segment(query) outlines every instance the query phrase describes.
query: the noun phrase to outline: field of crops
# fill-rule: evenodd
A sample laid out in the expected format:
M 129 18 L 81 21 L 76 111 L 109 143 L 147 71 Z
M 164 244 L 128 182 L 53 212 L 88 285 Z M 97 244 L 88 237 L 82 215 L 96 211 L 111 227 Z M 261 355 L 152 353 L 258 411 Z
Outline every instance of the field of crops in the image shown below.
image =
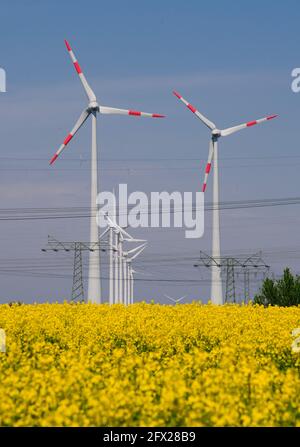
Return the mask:
M 292 330 L 300 327 L 300 308 L 270 308 L 230 305 L 219 307 L 195 304 L 168 306 L 145 304 L 136 304 L 130 307 L 80 304 L 0 305 L 0 327 L 6 331 L 7 352 L 0 354 L 0 426 L 250 426 L 300 426 L 300 354 L 292 351 Z

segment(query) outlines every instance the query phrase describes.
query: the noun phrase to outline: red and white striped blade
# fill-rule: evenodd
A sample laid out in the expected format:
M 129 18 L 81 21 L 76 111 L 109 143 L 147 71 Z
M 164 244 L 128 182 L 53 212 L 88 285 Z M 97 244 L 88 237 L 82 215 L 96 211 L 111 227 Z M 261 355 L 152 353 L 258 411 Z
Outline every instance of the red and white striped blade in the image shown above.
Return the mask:
M 56 160 L 61 153 L 65 148 L 76 133 L 84 123 L 90 114 L 89 110 L 84 110 L 73 128 L 69 134 L 68 134 L 63 143 L 58 150 L 54 155 L 50 161 L 50 165 L 52 165 Z
M 178 92 L 174 91 L 173 90 L 173 94 L 186 105 L 188 109 L 198 117 L 208 128 L 212 130 L 216 129 L 216 125 L 207 118 L 201 113 L 191 104 L 181 96 Z
M 208 178 L 209 174 L 211 170 L 212 161 L 214 153 L 214 143 L 211 139 L 209 149 L 208 160 L 206 165 L 205 174 L 202 191 L 204 193 L 206 190 Z
M 273 115 L 257 120 L 251 121 L 247 123 L 242 124 L 237 126 L 225 129 L 221 131 L 221 136 L 227 136 L 232 134 L 243 129 L 248 128 L 253 126 L 264 122 L 269 121 L 277 117 L 279 115 Z
M 78 74 L 87 96 L 90 102 L 94 102 L 96 101 L 96 97 L 93 91 L 89 85 L 76 58 L 74 54 L 68 41 L 66 40 L 65 39 L 65 44 L 69 53 L 69 54 L 74 66 L 77 73 Z
M 141 117 L 159 118 L 163 118 L 166 116 L 164 115 L 152 113 L 149 113 L 133 110 L 115 108 L 100 106 L 99 109 L 101 114 L 110 114 L 125 115 Z

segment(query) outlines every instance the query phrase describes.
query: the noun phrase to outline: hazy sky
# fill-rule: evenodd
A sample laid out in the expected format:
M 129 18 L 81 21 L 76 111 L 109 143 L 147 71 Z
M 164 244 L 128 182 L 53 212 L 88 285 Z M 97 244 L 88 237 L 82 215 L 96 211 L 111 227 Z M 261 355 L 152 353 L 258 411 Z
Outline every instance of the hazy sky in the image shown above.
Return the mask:
M 86 105 L 85 96 L 64 45 L 64 37 L 69 40 L 81 65 L 101 104 L 167 114 L 165 121 L 104 116 L 99 123 L 99 152 L 101 163 L 101 189 L 110 190 L 119 183 L 127 183 L 130 191 L 196 191 L 201 188 L 208 149 L 209 132 L 171 93 L 176 89 L 222 128 L 276 113 L 280 115 L 279 119 L 226 138 L 220 142 L 221 201 L 296 197 L 300 186 L 299 117 L 300 96 L 291 91 L 291 70 L 300 65 L 298 38 L 300 6 L 298 1 L 213 1 L 93 1 L 3 1 L 1 5 L 0 66 L 7 72 L 7 93 L 0 93 L 1 163 L 0 211 L 5 216 L 20 208 L 89 206 L 90 122 L 83 128 L 54 167 L 50 168 L 48 162 Z M 29 301 L 70 298 L 73 256 L 41 252 L 49 233 L 61 240 L 88 240 L 88 219 L 1 221 L 1 246 L 0 263 L 1 291 L 0 302 L 17 299 Z M 130 231 L 135 236 L 148 238 L 149 246 L 136 265 L 140 281 L 136 283 L 136 298 L 163 301 L 163 293 L 207 300 L 209 272 L 192 267 L 201 250 L 210 252 L 211 236 L 210 212 L 207 212 L 205 237 L 195 241 L 185 240 L 183 231 L 165 230 Z M 250 253 L 262 250 L 277 275 L 286 264 L 299 273 L 300 243 L 298 234 L 300 221 L 299 205 L 282 207 L 226 211 L 221 212 L 223 253 Z M 212 186 L 210 178 L 206 200 L 211 201 Z M 160 281 L 182 279 L 182 283 Z

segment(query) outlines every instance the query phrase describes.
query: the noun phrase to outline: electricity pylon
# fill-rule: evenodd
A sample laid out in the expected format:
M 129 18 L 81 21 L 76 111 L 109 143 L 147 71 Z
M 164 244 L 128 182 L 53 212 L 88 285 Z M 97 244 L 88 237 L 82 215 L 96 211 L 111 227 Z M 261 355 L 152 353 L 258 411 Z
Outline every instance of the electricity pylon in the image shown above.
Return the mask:
M 105 215 L 108 225 L 107 229 L 100 235 L 98 243 L 80 242 L 75 241 L 69 242 L 61 242 L 48 235 L 48 243 L 46 247 L 41 250 L 44 252 L 51 251 L 58 252 L 62 251 L 67 252 L 74 252 L 73 277 L 71 300 L 75 300 L 84 301 L 83 265 L 82 258 L 82 252 L 87 251 L 101 251 L 109 253 L 109 304 L 123 304 L 127 305 L 133 303 L 134 271 L 132 267 L 132 261 L 146 248 L 147 242 L 141 239 L 135 239 L 116 223 L 115 217 L 113 220 L 107 215 Z M 123 243 L 141 243 L 143 244 L 129 250 L 123 247 Z
M 107 244 L 107 241 L 101 241 L 101 247 L 99 242 L 80 242 L 76 241 L 68 242 L 63 242 L 56 240 L 53 236 L 48 236 L 48 242 L 46 248 L 41 249 L 44 252 L 50 251 L 57 252 L 74 252 L 73 275 L 71 298 L 72 301 L 78 300 L 79 301 L 84 301 L 84 294 L 83 273 L 82 252 L 87 251 L 87 252 L 100 251 L 106 251 L 106 249 L 102 248 L 102 244 Z M 100 239 L 104 236 L 104 232 L 100 237 Z
M 244 301 L 249 301 L 250 297 L 250 276 L 256 277 L 260 274 L 264 279 L 269 271 L 270 267 L 263 261 L 261 252 L 251 255 L 242 255 L 237 257 L 225 256 L 218 258 L 214 258 L 201 251 L 200 254 L 200 259 L 198 263 L 193 266 L 198 267 L 203 267 L 210 268 L 218 266 L 221 270 L 222 276 L 226 278 L 225 284 L 226 286 L 225 303 L 237 303 L 236 286 L 236 280 L 239 275 L 243 273 L 244 283 Z
M 71 300 L 74 301 L 78 300 L 80 301 L 84 301 L 84 290 L 83 283 L 82 260 L 82 256 L 81 243 L 75 242 L 74 255 L 73 279 L 72 290 L 72 295 Z

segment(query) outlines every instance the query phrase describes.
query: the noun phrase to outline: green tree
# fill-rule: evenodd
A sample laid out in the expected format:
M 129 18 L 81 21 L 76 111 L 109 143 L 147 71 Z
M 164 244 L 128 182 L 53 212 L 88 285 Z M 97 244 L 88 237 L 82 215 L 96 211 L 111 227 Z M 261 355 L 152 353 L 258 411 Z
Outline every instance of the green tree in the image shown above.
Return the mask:
M 259 294 L 255 296 L 254 303 L 263 305 L 268 306 L 284 306 L 282 307 L 295 306 L 300 305 L 300 276 L 294 276 L 288 268 L 286 268 L 282 278 L 278 280 L 273 280 L 269 278 L 265 279 Z

